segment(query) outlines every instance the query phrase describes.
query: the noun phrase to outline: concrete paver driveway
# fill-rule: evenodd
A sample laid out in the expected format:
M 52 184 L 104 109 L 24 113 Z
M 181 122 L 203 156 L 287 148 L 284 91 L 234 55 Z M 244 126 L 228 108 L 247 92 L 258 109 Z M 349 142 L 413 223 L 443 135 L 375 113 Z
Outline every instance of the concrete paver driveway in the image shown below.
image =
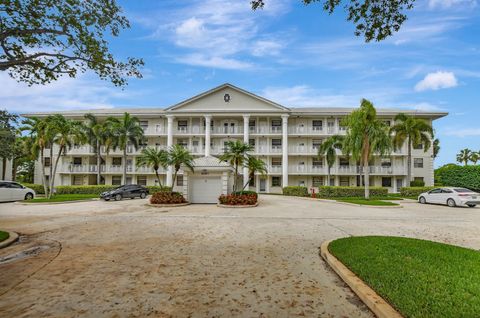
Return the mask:
M 338 278 L 319 257 L 319 246 L 325 240 L 352 235 L 391 235 L 416 237 L 450 243 L 478 249 L 480 245 L 480 209 L 454 208 L 403 203 L 404 209 L 358 207 L 283 196 L 261 196 L 259 207 L 252 209 L 225 209 L 210 205 L 194 205 L 178 208 L 153 208 L 145 205 L 146 200 L 126 200 L 119 202 L 96 202 L 29 206 L 10 203 L 0 205 L 0 227 L 22 233 L 21 241 L 0 251 L 0 317 L 88 316 L 95 317 L 155 316 L 160 317 L 228 317 L 232 316 L 251 317 L 372 317 L 371 313 Z

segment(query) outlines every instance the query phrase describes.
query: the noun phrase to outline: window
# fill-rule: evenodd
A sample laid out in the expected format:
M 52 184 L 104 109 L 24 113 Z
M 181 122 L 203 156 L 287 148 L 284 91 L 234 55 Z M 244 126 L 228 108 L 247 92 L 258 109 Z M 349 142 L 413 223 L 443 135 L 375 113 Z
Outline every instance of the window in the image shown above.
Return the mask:
M 282 144 L 282 140 L 280 139 L 272 139 L 272 148 L 275 149 L 281 148 Z
M 306 181 L 302 180 L 300 181 L 299 182 L 299 186 L 304 187 L 305 186 L 305 182 Z
M 323 167 L 323 160 L 324 159 L 314 158 L 312 162 L 312 166 L 315 167 Z
M 271 126 L 274 127 L 281 127 L 282 123 L 282 121 L 280 120 L 272 120 L 271 122 Z
M 312 147 L 316 150 L 318 150 L 318 147 L 319 149 L 322 143 L 322 140 L 320 139 L 313 139 L 312 142 Z
M 147 176 L 137 176 L 137 184 L 139 185 L 146 186 L 147 184 Z
M 414 158 L 414 168 L 423 168 L 423 158 Z
M 277 176 L 272 176 L 272 187 L 281 187 L 281 177 Z
M 183 186 L 184 184 L 184 180 L 183 175 L 179 175 L 177 176 L 176 185 L 179 186 Z
M 178 120 L 177 123 L 178 131 L 182 132 L 186 132 L 187 130 L 188 125 L 188 121 L 186 120 Z
M 281 156 L 280 158 L 273 157 L 275 158 L 271 158 L 271 163 L 272 167 L 281 166 L 282 164 L 282 160 Z
M 120 176 L 112 176 L 112 185 L 121 185 L 122 177 Z
M 382 177 L 382 187 L 391 187 L 392 185 L 392 178 L 390 177 Z
M 442 189 L 438 188 L 439 189 L 434 189 L 430 191 L 429 190 L 429 194 L 438 194 L 442 192 Z
M 44 160 L 44 166 L 46 167 L 50 167 L 51 163 L 51 158 L 49 157 L 45 157 Z
M 73 176 L 73 185 L 82 185 L 83 183 L 83 176 L 82 176 L 77 175 Z
M 423 143 L 421 143 L 413 145 L 413 149 L 418 150 L 424 149 L 423 148 Z
M 381 166 L 384 167 L 390 167 L 392 166 L 391 162 L 391 158 L 381 158 Z
M 422 177 L 414 177 L 414 181 L 424 182 L 424 178 Z
M 340 186 L 349 186 L 349 177 L 340 177 L 339 180 L 340 178 L 339 182 L 340 180 Z
M 312 177 L 312 183 L 313 187 L 318 187 L 323 185 L 324 181 L 323 178 L 324 180 L 323 176 L 314 176 L 316 177 Z
M 187 139 L 177 139 L 177 145 L 179 145 L 185 148 L 188 146 L 188 143 Z
M 148 127 L 148 121 L 140 121 L 139 123 L 143 130 L 146 130 Z
M 345 157 L 341 157 L 340 156 L 339 161 L 340 166 L 349 166 L 349 159 Z
M 20 189 L 24 188 L 22 187 L 23 186 L 19 184 L 14 182 L 12 182 L 8 184 L 9 186 L 9 188 Z
M 123 165 L 122 164 L 122 157 L 113 157 L 112 160 L 112 165 L 117 166 Z
M 0 182 L 0 188 L 8 188 L 8 183 L 6 182 Z
M 314 131 L 321 131 L 323 128 L 323 121 L 321 120 L 313 120 L 312 123 L 312 127 Z
M 249 120 L 249 127 L 251 127 L 255 128 L 256 124 L 256 121 L 254 120 Z
M 80 157 L 74 157 L 73 160 L 73 164 L 76 165 L 81 165 L 82 163 L 82 158 Z
M 254 147 L 255 145 L 255 139 L 249 139 L 249 145 Z

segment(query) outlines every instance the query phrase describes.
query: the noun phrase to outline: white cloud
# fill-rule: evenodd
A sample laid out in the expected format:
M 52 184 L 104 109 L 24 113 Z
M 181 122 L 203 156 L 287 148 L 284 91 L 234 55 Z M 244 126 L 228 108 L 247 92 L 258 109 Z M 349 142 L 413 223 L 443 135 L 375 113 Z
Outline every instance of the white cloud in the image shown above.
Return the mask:
M 462 6 L 472 8 L 476 6 L 478 1 L 474 0 L 429 0 L 428 2 L 428 6 L 430 9 L 434 9 L 438 8 L 443 9 L 448 9 L 454 7 L 458 8 L 458 7 Z
M 283 47 L 284 47 L 284 44 L 279 41 L 271 40 L 259 40 L 253 43 L 252 51 L 251 49 L 253 55 L 259 57 L 269 55 L 278 55 Z
M 453 72 L 438 71 L 436 72 L 430 73 L 425 76 L 425 78 L 416 84 L 415 89 L 416 91 L 435 90 L 454 87 L 458 85 L 458 82 Z
M 254 66 L 250 63 L 235 59 L 216 56 L 208 56 L 201 54 L 193 54 L 189 55 L 183 56 L 176 58 L 177 62 L 190 65 L 208 67 L 221 69 L 238 70 L 242 70 L 249 69 Z

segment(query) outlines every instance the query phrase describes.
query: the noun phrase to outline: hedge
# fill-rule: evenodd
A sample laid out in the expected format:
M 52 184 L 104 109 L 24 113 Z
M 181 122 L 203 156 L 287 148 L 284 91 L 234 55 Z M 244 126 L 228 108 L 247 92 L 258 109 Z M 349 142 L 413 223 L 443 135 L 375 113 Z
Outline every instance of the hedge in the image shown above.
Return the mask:
M 307 187 L 301 186 L 286 186 L 288 187 L 283 187 L 283 195 L 290 196 L 298 196 L 303 197 L 308 195 L 308 191 Z
M 35 191 L 36 194 L 45 194 L 45 193 L 43 185 L 37 184 L 21 183 L 24 186 L 30 188 Z
M 150 199 L 150 203 L 153 204 L 175 204 L 186 203 L 186 201 L 182 194 L 178 192 L 164 191 L 159 191 L 154 193 Z
M 416 197 L 420 195 L 421 193 L 426 192 L 430 190 L 436 188 L 434 187 L 429 186 L 427 187 L 403 187 L 400 189 L 400 193 L 402 197 Z
M 364 197 L 365 191 L 364 187 L 354 187 L 332 186 L 320 186 L 318 191 L 317 197 L 321 198 L 325 198 L 332 197 L 332 198 L 339 197 Z M 388 196 L 388 189 L 381 187 L 370 187 L 370 197 L 381 196 Z
M 410 187 L 423 187 L 425 186 L 425 182 L 422 180 L 412 180 L 410 183 Z
M 118 187 L 119 186 L 105 185 L 86 185 L 82 186 L 55 186 L 56 194 L 101 194 L 102 192 L 109 191 Z M 146 186 L 151 194 L 156 192 L 165 191 L 169 191 L 172 189 L 168 187 L 152 186 Z
M 435 182 L 438 183 L 443 184 L 444 186 L 463 187 L 470 189 L 474 191 L 480 191 L 480 165 L 475 165 L 461 166 L 454 164 L 447 164 L 435 170 Z

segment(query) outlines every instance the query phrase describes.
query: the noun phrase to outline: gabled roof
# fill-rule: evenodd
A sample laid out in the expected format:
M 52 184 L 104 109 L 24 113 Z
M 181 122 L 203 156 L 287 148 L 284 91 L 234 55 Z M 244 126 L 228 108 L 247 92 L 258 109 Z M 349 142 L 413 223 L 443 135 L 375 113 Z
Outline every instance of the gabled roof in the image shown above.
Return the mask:
M 246 95 L 266 103 L 283 111 L 290 111 L 290 109 L 286 107 L 267 99 L 240 88 L 229 83 L 225 83 L 221 85 L 192 97 L 174 105 L 165 109 L 165 111 L 172 111 L 182 107 L 204 97 L 217 92 L 223 89 L 228 88 Z
M 221 161 L 217 158 L 212 156 L 203 156 L 205 157 L 201 157 L 194 159 L 194 168 L 230 168 L 229 164 L 225 162 Z

